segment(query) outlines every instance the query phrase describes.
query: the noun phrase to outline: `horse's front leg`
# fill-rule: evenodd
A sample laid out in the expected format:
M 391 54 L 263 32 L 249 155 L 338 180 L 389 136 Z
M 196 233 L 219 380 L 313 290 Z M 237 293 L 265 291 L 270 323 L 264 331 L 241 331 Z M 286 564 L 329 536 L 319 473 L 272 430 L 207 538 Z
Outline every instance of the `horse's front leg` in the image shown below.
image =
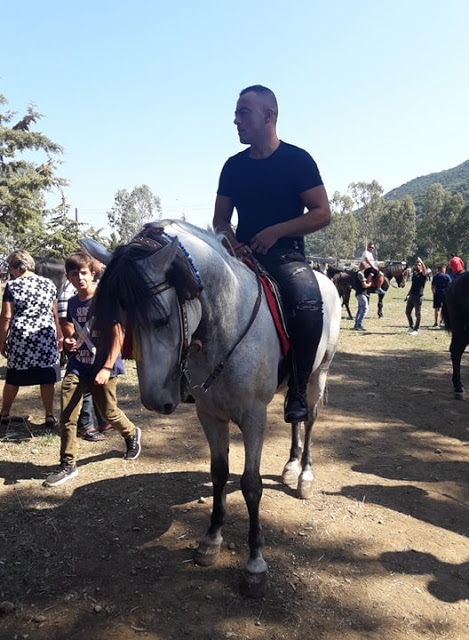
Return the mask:
M 228 459 L 229 453 L 229 430 L 228 421 L 221 421 L 199 410 L 198 417 L 203 427 L 209 444 L 211 456 L 211 474 L 213 489 L 213 502 L 210 527 L 200 542 L 194 556 L 195 563 L 204 566 L 209 566 L 215 563 L 219 553 L 223 539 L 222 534 L 222 528 L 226 518 L 226 484 L 228 479 L 229 469 Z
M 243 434 L 245 453 L 245 465 L 243 474 L 241 478 L 241 488 L 247 507 L 249 515 L 249 533 L 248 537 L 249 555 L 245 564 L 242 585 L 242 592 L 249 597 L 258 597 L 263 596 L 268 568 L 262 554 L 264 539 L 259 517 L 259 506 L 263 491 L 261 478 L 259 470 L 263 444 L 266 418 L 266 407 L 262 406 L 255 411 L 244 417 L 240 426 Z
M 384 294 L 380 293 L 382 294 L 377 294 L 378 296 L 378 304 L 377 306 L 378 310 L 377 315 L 378 313 L 378 318 L 383 318 L 383 304 Z
M 353 316 L 351 312 L 349 304 L 350 304 L 350 291 L 349 291 L 344 295 L 343 299 L 346 310 L 348 314 L 348 318 L 349 320 L 353 320 Z

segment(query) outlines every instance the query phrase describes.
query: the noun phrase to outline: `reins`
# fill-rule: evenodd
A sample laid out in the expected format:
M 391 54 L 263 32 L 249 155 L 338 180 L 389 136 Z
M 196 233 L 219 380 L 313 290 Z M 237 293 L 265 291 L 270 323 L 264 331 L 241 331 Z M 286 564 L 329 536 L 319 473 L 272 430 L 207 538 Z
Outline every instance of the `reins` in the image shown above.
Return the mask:
M 205 381 L 200 386 L 205 393 L 224 369 L 229 359 L 236 348 L 245 337 L 253 324 L 259 310 L 262 298 L 262 286 L 257 265 L 254 260 L 250 264 L 255 275 L 258 289 L 255 303 L 248 322 L 246 326 L 234 344 L 225 354 Z M 183 302 L 179 301 L 178 305 L 181 335 L 181 346 L 178 359 L 178 368 L 182 374 L 188 378 L 188 360 L 190 353 L 190 334 L 188 324 L 187 311 Z M 134 237 L 130 244 L 140 244 L 156 250 L 160 249 L 172 239 L 163 229 L 158 227 L 147 226 L 138 235 Z M 179 241 L 179 248 L 184 259 L 188 264 L 200 285 L 200 291 L 203 287 L 200 276 L 191 256 Z M 153 284 L 150 288 L 153 295 L 158 295 L 172 286 L 166 279 L 163 283 Z M 200 349 L 200 341 L 194 340 L 195 345 Z
M 233 346 L 225 355 L 207 379 L 201 386 L 205 393 L 210 386 L 223 370 L 234 350 L 244 338 L 250 329 L 258 313 L 260 307 L 262 296 L 262 286 L 258 269 L 255 261 L 252 261 L 254 273 L 255 273 L 258 290 L 256 300 L 248 323 L 239 338 Z

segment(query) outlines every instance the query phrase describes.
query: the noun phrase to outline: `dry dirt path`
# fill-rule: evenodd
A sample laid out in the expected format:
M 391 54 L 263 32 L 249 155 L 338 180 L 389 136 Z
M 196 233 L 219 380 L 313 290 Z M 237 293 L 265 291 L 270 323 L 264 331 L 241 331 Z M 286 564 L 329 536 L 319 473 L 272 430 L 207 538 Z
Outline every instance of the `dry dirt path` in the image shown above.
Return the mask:
M 239 486 L 243 452 L 239 436 L 233 428 L 227 522 L 223 549 L 217 567 L 205 569 L 192 565 L 191 552 L 207 526 L 211 506 L 208 449 L 191 405 L 183 405 L 170 417 L 158 417 L 139 408 L 133 371 L 120 386 L 121 405 L 144 429 L 144 454 L 134 463 L 123 462 L 121 441 L 114 433 L 103 443 L 79 442 L 80 474 L 76 480 L 55 489 L 43 490 L 41 480 L 57 461 L 58 436 L 42 437 L 36 396 L 21 395 L 15 409 L 33 415 L 29 426 L 36 438 L 19 428 L 11 441 L 1 443 L 0 600 L 13 603 L 14 611 L 0 615 L 0 640 L 130 640 L 230 639 L 374 640 L 469 639 L 469 577 L 468 404 L 451 399 L 447 335 L 424 328 L 417 339 L 407 336 L 403 327 L 401 291 L 391 290 L 382 322 L 370 317 L 367 334 L 355 334 L 344 319 L 339 351 L 330 376 L 329 406 L 323 410 L 314 433 L 315 489 L 312 499 L 300 502 L 278 480 L 289 449 L 289 432 L 281 418 L 283 401 L 277 397 L 271 406 L 262 466 L 265 487 L 261 510 L 266 539 L 265 556 L 270 568 L 269 586 L 264 599 L 244 600 L 238 589 L 239 571 L 246 552 L 247 517 Z M 424 323 L 431 323 L 430 302 L 426 302 Z

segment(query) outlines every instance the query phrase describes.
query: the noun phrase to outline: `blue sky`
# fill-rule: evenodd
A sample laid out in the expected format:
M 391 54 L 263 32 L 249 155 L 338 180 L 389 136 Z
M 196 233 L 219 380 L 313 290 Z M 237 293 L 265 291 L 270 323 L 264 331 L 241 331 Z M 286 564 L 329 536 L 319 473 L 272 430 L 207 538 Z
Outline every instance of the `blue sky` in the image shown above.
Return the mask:
M 330 197 L 336 191 L 345 192 L 350 182 L 377 180 L 387 191 L 415 177 L 456 166 L 469 158 L 469 124 L 468 42 L 469 4 L 466 0 L 327 0 L 305 0 L 172 1 L 153 0 L 60 2 L 27 0 L 2 5 L 2 61 L 0 65 L 0 90 L 9 102 L 9 108 L 22 114 L 31 100 L 44 116 L 37 128 L 65 148 L 59 174 L 70 181 L 64 196 L 81 221 L 104 228 L 117 190 L 147 184 L 161 199 L 165 217 L 180 217 L 182 213 L 192 222 L 201 226 L 210 224 L 219 173 L 226 158 L 241 149 L 233 122 L 233 112 L 239 90 L 257 82 L 273 88 L 279 103 L 278 136 L 309 151 L 317 161 Z M 48 200 L 52 207 L 60 202 L 59 192 Z

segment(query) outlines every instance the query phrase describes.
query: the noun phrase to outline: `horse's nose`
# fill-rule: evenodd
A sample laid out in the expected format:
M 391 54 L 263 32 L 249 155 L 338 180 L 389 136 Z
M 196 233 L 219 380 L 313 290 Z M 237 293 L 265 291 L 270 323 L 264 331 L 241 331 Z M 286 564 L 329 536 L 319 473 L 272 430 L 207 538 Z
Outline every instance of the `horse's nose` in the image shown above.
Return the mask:
M 158 402 L 153 399 L 148 399 L 142 398 L 142 403 L 148 410 L 166 415 L 173 413 L 177 406 L 177 403 L 172 402 L 168 402 L 162 403 Z
M 168 415 L 175 411 L 176 405 L 175 405 L 171 403 L 165 403 L 159 412 L 165 415 Z

